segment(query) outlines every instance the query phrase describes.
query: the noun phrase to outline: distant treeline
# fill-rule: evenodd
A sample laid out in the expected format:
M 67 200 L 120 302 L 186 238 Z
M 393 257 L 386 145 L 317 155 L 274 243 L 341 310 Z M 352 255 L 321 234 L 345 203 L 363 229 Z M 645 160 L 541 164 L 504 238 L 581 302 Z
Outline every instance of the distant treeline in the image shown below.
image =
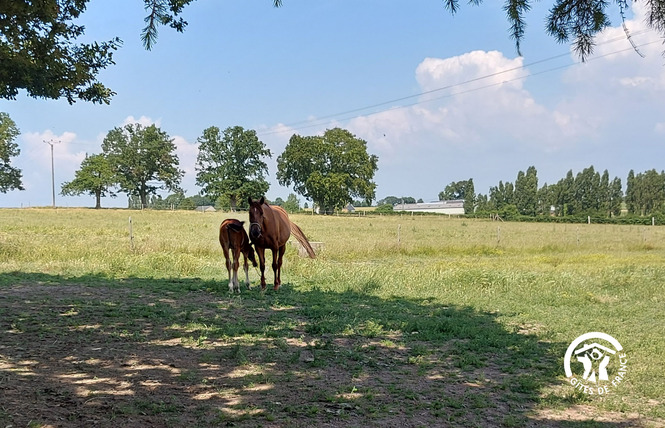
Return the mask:
M 553 184 L 546 183 L 539 187 L 536 167 L 532 166 L 525 171 L 519 171 L 514 182 L 499 182 L 496 186 L 492 186 L 487 194 L 475 193 L 473 179 L 451 182 L 439 194 L 439 200 L 464 200 L 465 215 L 469 217 L 490 217 L 511 220 L 561 222 L 586 222 L 591 218 L 594 223 L 650 224 L 653 216 L 660 225 L 665 223 L 665 171 L 658 172 L 654 169 L 637 174 L 631 169 L 626 180 L 625 194 L 622 180 L 618 177 L 611 178 L 607 169 L 601 173 L 591 166 L 576 174 L 570 169 L 564 178 Z M 393 206 L 400 203 L 416 203 L 413 197 L 398 197 L 390 196 L 378 202 L 379 206 Z
M 466 181 L 453 183 L 446 188 L 462 189 L 460 194 L 448 195 L 445 191 L 439 196 L 456 196 L 455 199 L 465 199 L 465 214 L 470 215 L 488 215 L 493 213 L 507 219 L 516 219 L 520 217 L 541 218 L 542 221 L 556 221 L 551 218 L 568 218 L 573 221 L 591 216 L 598 222 L 602 219 L 616 218 L 622 215 L 637 217 L 665 216 L 665 172 L 658 172 L 654 169 L 636 174 L 632 169 L 627 176 L 625 195 L 621 179 L 617 177 L 611 179 L 607 170 L 600 173 L 591 166 L 576 174 L 571 170 L 555 184 L 545 184 L 539 188 L 536 168 L 532 166 L 525 172 L 519 171 L 515 182 L 499 182 L 497 186 L 490 187 L 488 195 L 473 194 L 473 183 L 471 179 Z M 472 192 L 466 194 L 467 189 Z

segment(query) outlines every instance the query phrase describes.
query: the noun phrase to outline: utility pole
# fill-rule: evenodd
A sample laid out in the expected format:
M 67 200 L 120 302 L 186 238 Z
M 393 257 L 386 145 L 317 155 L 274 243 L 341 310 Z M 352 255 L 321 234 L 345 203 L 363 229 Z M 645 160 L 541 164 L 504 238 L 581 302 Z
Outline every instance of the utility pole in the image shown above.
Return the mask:
M 51 162 L 52 194 L 52 207 L 54 208 L 56 207 L 55 202 L 55 194 L 54 173 L 54 163 L 53 148 L 54 144 L 59 143 L 61 142 L 59 141 L 53 141 L 52 139 L 48 141 L 44 140 L 42 141 L 50 146 L 51 152 Z

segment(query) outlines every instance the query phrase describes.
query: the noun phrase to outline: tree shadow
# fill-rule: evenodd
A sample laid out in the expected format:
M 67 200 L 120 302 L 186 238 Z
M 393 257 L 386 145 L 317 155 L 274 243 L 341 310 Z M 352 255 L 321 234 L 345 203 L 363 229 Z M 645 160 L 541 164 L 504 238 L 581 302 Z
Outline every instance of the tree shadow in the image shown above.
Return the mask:
M 334 292 L 315 288 L 302 291 L 287 284 L 278 292 L 243 291 L 242 295 L 229 295 L 223 284 L 195 279 L 108 278 L 94 275 L 68 277 L 31 273 L 6 273 L 0 275 L 0 426 L 179 426 L 594 426 L 594 420 L 561 421 L 537 411 L 544 403 L 543 390 L 560 382 L 560 361 L 567 345 L 542 342 L 535 334 L 502 325 L 495 315 L 456 305 L 442 305 L 426 299 L 380 298 L 371 295 L 371 288 Z M 584 398 L 572 393 L 564 399 L 545 398 L 547 406 L 564 408 L 584 402 Z M 639 421 L 625 420 L 602 425 L 635 426 Z

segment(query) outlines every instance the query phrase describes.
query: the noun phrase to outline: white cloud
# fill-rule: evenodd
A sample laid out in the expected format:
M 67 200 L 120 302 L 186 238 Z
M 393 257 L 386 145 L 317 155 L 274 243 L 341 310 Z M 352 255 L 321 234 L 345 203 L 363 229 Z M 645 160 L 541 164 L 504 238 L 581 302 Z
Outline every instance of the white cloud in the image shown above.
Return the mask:
M 562 146 L 563 136 L 574 138 L 593 134 L 594 122 L 575 114 L 548 109 L 523 86 L 530 73 L 523 66 L 522 58 L 509 59 L 499 52 L 474 51 L 460 56 L 445 59 L 427 58 L 417 66 L 415 76 L 424 94 L 415 105 L 387 110 L 373 115 L 355 118 L 349 125 L 351 131 L 368 140 L 370 146 L 380 154 L 380 158 L 390 163 L 398 162 L 404 157 L 417 155 L 425 159 L 437 150 L 492 151 L 515 147 L 536 148 L 545 152 L 557 150 Z
M 379 155 L 381 180 L 391 183 L 390 194 L 399 194 L 400 180 L 394 178 L 409 173 L 411 183 L 416 178 L 425 185 L 442 187 L 449 182 L 473 176 L 481 182 L 476 191 L 486 193 L 488 185 L 495 185 L 499 179 L 514 180 L 514 174 L 534 163 L 541 173 L 541 182 L 559 180 L 567 170 L 593 165 L 621 176 L 625 167 L 640 169 L 643 161 L 634 158 L 633 144 L 643 144 L 655 153 L 658 145 L 652 141 L 654 134 L 665 134 L 663 99 L 665 87 L 665 68 L 662 62 L 660 39 L 653 32 L 644 30 L 642 3 L 636 3 L 635 18 L 627 22 L 635 42 L 646 57 L 642 58 L 632 49 L 622 28 L 610 28 L 598 36 L 596 54 L 587 63 L 574 65 L 562 73 L 541 73 L 531 76 L 520 58 L 511 59 L 496 51 L 475 51 L 451 58 L 426 58 L 416 67 L 415 77 L 423 94 L 415 105 L 391 109 L 375 114 L 356 118 L 348 124 L 350 130 L 368 141 L 370 148 Z M 509 176 L 496 176 L 496 171 L 508 172 Z M 427 194 L 436 195 L 431 189 Z
M 53 168 L 55 172 L 56 192 L 59 192 L 59 186 L 62 181 L 68 181 L 72 179 L 81 162 L 85 158 L 86 152 L 81 146 L 77 145 L 77 134 L 68 131 L 58 135 L 49 130 L 39 133 L 25 133 L 21 135 L 21 156 L 17 160 L 17 164 L 23 172 L 24 176 L 23 183 L 26 190 L 43 187 L 47 183 L 51 186 L 51 143 L 53 156 Z
M 123 126 L 136 123 L 146 127 L 154 124 L 158 127 L 161 127 L 161 120 L 154 120 L 149 117 L 141 115 L 137 120 L 134 116 L 130 115 L 125 118 L 121 125 Z
M 461 93 L 481 87 L 490 90 L 504 86 L 510 86 L 516 89 L 522 88 L 522 79 L 527 73 L 523 66 L 523 60 L 520 56 L 512 60 L 505 57 L 500 51 L 474 51 L 462 55 L 446 59 L 432 58 L 427 58 L 420 63 L 416 70 L 416 78 L 423 92 L 434 91 L 441 92 L 440 88 L 450 88 L 451 93 Z

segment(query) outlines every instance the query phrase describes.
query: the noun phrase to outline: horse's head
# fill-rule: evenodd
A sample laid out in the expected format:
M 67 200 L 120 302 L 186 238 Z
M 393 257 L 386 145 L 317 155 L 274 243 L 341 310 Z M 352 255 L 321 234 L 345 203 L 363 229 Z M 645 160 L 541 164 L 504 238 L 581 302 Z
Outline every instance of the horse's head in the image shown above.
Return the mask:
M 263 233 L 264 217 L 263 205 L 265 201 L 264 197 L 262 197 L 257 201 L 253 201 L 251 197 L 248 197 L 249 207 L 249 217 L 250 223 L 249 230 L 249 234 L 252 241 L 259 239 Z

